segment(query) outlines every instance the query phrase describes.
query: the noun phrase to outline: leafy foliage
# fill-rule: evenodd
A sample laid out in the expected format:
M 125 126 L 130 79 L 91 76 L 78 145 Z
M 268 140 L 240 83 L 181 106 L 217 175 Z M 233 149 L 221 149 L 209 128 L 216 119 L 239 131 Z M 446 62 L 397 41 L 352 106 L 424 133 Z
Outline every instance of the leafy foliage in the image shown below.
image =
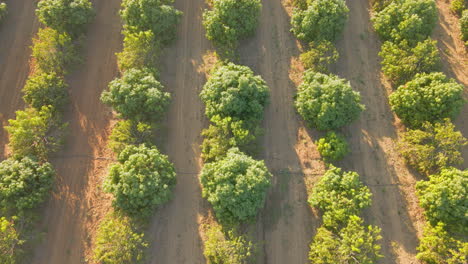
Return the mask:
M 123 72 L 130 69 L 143 69 L 148 67 L 152 70 L 157 65 L 159 52 L 160 52 L 160 44 L 154 34 L 150 30 L 146 31 L 130 32 L 132 31 L 124 30 L 124 47 L 122 52 L 116 54 L 119 67 L 120 71 Z M 154 69 L 154 74 L 156 74 Z
M 434 0 L 395 0 L 386 6 L 382 11 L 378 12 L 373 20 L 375 29 L 382 39 L 386 41 L 390 41 L 399 42 L 406 39 L 411 46 L 428 38 L 435 26 L 437 19 L 437 14 L 435 2 Z
M 362 220 L 359 217 L 352 215 L 347 225 L 338 233 L 334 233 L 323 226 L 318 229 L 310 248 L 309 259 L 313 264 L 346 263 L 375 264 L 378 259 L 382 257 L 380 253 L 380 245 L 376 243 L 381 239 L 379 227 L 369 226 L 365 227 Z
M 254 33 L 257 26 L 261 8 L 261 2 L 258 0 L 213 0 L 213 10 L 205 10 L 203 17 L 203 24 L 206 30 L 206 37 L 221 47 L 227 49 L 234 49 L 238 41 L 247 37 L 248 37 Z
M 444 222 L 448 228 L 452 229 L 455 233 L 459 232 L 468 233 L 468 206 L 467 202 L 468 192 L 468 170 L 460 170 L 453 168 L 442 169 L 440 174 L 431 175 L 429 181 L 419 181 L 416 186 L 417 192 L 421 207 L 425 210 L 425 215 L 433 225 L 440 221 Z
M 324 225 L 328 228 L 337 228 L 342 225 L 346 225 L 350 218 L 350 216 L 359 214 L 360 210 L 371 205 L 371 193 L 369 189 L 362 184 L 357 173 L 352 171 L 344 172 L 340 169 L 332 166 L 323 176 L 313 189 L 308 200 L 311 206 L 319 208 L 323 213 L 323 219 Z
M 101 98 L 102 102 L 110 106 L 124 118 L 144 122 L 150 122 L 159 120 L 163 115 L 165 113 L 170 101 L 170 94 L 163 91 L 163 87 L 161 83 L 157 81 L 152 72 L 146 69 L 131 69 L 123 73 L 123 77 L 113 80 L 109 85 L 109 91 L 103 91 Z
M 62 110 L 68 101 L 67 86 L 63 78 L 54 72 L 48 73 L 39 72 L 32 76 L 27 80 L 26 84 L 23 89 L 24 97 L 23 96 L 24 101 L 32 107 L 36 109 L 40 109 L 44 106 L 52 106 L 56 110 Z
M 337 51 L 334 45 L 329 41 L 323 40 L 321 41 L 314 41 L 309 44 L 309 50 L 305 52 L 300 55 L 300 59 L 306 69 L 310 69 L 316 72 L 328 73 L 330 65 L 336 62 L 339 56 Z
M 418 130 L 410 130 L 402 135 L 402 137 L 398 145 L 400 152 L 408 163 L 422 173 L 429 174 L 438 172 L 443 168 L 448 166 L 461 164 L 463 160 L 461 153 L 461 148 L 468 144 L 467 140 L 463 136 L 460 132 L 454 130 L 455 126 L 447 119 L 442 123 L 431 124 L 427 122 L 423 124 L 422 129 Z
M 40 22 L 49 27 L 61 32 L 66 32 L 74 36 L 80 35 L 85 31 L 86 27 L 91 21 L 94 15 L 92 4 L 89 0 L 40 0 L 36 12 Z
M 345 80 L 333 75 L 327 75 L 307 70 L 304 74 L 304 81 L 298 88 L 298 92 L 295 105 L 299 113 L 308 124 L 320 130 L 330 130 L 338 128 L 348 124 L 357 118 L 361 112 L 365 109 L 364 105 L 360 104 L 360 94 L 352 90 L 350 83 Z
M 462 13 L 466 6 L 466 0 L 451 0 L 450 7 L 451 11 L 458 15 L 458 16 L 462 15 Z
M 418 248 L 419 253 L 415 256 L 419 259 L 429 264 L 457 264 L 466 263 L 468 254 L 468 243 L 454 238 L 445 230 L 445 226 L 441 221 L 434 226 L 428 225 L 425 227 L 422 239 Z
M 462 35 L 462 40 L 465 41 L 465 45 L 468 45 L 468 9 L 467 9 L 465 10 L 464 10 L 461 18 L 460 19 L 460 27 Z
M 398 88 L 399 89 L 390 95 L 390 104 L 393 110 L 404 123 L 411 127 L 420 127 L 425 121 L 434 122 L 443 120 L 445 118 L 454 118 L 459 112 L 464 103 L 462 95 L 464 89 L 462 85 L 456 83 L 455 80 L 447 78 L 443 73 L 431 73 L 429 74 L 417 74 L 413 80 Z
M 396 85 L 401 85 L 409 81 L 418 73 L 429 73 L 440 69 L 441 63 L 439 52 L 436 45 L 437 41 L 434 41 L 428 38 L 425 41 L 419 42 L 412 48 L 405 39 L 398 44 L 388 41 L 384 42 L 381 52 L 379 54 L 382 59 L 382 69 L 386 76 Z
M 375 11 L 378 12 L 382 11 L 385 7 L 387 7 L 390 3 L 394 1 L 395 0 L 371 0 L 372 6 Z
M 6 16 L 7 14 L 7 7 L 6 3 L 1 2 L 0 5 L 0 21 L 1 23 Z
M 292 25 L 292 31 L 298 39 L 308 42 L 322 40 L 332 41 L 336 40 L 343 30 L 346 20 L 347 20 L 349 11 L 344 0 L 313 0 L 308 6 L 306 10 L 295 9 L 293 14 L 291 23 Z
M 116 123 L 109 138 L 109 147 L 117 154 L 121 152 L 126 146 L 131 145 L 138 145 L 142 144 L 153 145 L 153 135 L 152 135 L 154 128 L 152 125 L 145 123 L 137 122 L 130 120 L 121 120 Z
M 45 106 L 38 110 L 30 108 L 16 112 L 16 119 L 9 119 L 9 126 L 4 127 L 10 135 L 10 140 L 9 145 L 17 156 L 25 156 L 30 155 L 44 159 L 48 156 L 47 155 L 56 151 L 62 142 L 61 134 L 65 126 L 59 124 L 57 119 L 54 115 L 54 110 L 49 106 Z
M 0 263 L 7 264 L 17 264 L 18 247 L 25 242 L 20 239 L 20 235 L 15 228 L 14 222 L 10 221 L 4 217 L 0 217 Z
M 137 33 L 141 31 L 151 31 L 161 44 L 168 44 L 174 39 L 177 31 L 177 26 L 183 13 L 169 5 L 173 1 L 161 0 L 123 0 L 120 14 L 126 25 L 126 29 L 133 33 Z
M 77 49 L 70 36 L 66 33 L 61 33 L 51 28 L 43 28 L 39 30 L 37 38 L 33 39 L 32 54 L 37 68 L 41 71 L 48 73 L 55 72 L 61 74 L 66 73 L 68 68 L 74 64 L 80 62 Z
M 34 208 L 46 198 L 52 186 L 53 180 L 55 173 L 50 163 L 38 163 L 35 159 L 28 157 L 23 157 L 21 158 L 10 158 L 5 160 L 0 163 L 0 207 L 12 212 L 22 215 L 25 210 Z
M 167 156 L 161 154 L 156 147 L 148 147 L 144 145 L 135 146 L 129 145 L 118 155 L 118 163 L 111 166 L 109 174 L 104 183 L 104 191 L 113 194 L 114 198 L 113 205 L 132 216 L 145 217 L 150 216 L 155 207 L 164 203 L 170 199 L 172 188 L 175 184 L 175 172 L 173 164 L 168 160 Z
M 317 147 L 320 154 L 324 159 L 325 161 L 329 162 L 333 161 L 337 161 L 343 158 L 349 151 L 349 146 L 344 137 L 334 132 L 328 132 L 326 136 L 319 139 L 317 143 Z
M 142 263 L 144 255 L 144 248 L 148 247 L 148 243 L 144 239 L 144 235 L 137 232 L 129 219 L 119 215 L 108 215 L 100 224 L 96 236 L 96 244 L 93 250 L 95 260 L 102 264 L 115 264 L 130 263 L 135 264 Z
M 252 256 L 253 246 L 252 242 L 248 241 L 244 236 L 237 236 L 232 229 L 225 234 L 223 232 L 220 225 L 213 225 L 207 230 L 206 235 L 204 254 L 208 264 L 247 264 L 249 260 Z
M 228 152 L 226 157 L 216 162 L 205 164 L 201 172 L 200 179 L 203 187 L 202 194 L 213 206 L 216 215 L 221 223 L 234 224 L 251 219 L 256 216 L 258 209 L 263 208 L 267 190 L 270 185 L 271 176 L 263 161 L 257 161 L 241 152 L 236 148 L 232 148 Z
M 255 133 L 257 129 L 258 123 L 263 117 L 264 106 L 268 103 L 269 95 L 269 90 L 264 80 L 259 76 L 254 76 L 253 72 L 247 67 L 230 63 L 226 65 L 219 67 L 213 74 L 204 86 L 200 96 L 206 107 L 206 114 L 210 120 L 218 126 L 230 132 L 239 144 L 252 141 L 255 137 Z

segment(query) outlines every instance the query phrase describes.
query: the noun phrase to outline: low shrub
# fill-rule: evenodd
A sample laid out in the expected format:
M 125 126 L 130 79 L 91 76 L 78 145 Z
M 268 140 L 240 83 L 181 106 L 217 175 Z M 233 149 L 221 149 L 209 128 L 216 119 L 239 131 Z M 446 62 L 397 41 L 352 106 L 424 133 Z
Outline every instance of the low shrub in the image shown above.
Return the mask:
M 48 195 L 53 183 L 55 172 L 50 163 L 41 163 L 34 159 L 26 156 L 21 158 L 10 158 L 0 162 L 0 207 L 9 212 L 20 215 L 24 215 L 25 210 L 32 209 L 45 200 Z
M 124 46 L 122 52 L 116 54 L 117 58 L 118 65 L 121 72 L 124 72 L 130 69 L 143 69 L 147 68 L 154 69 L 152 73 L 157 74 L 156 67 L 158 63 L 158 58 L 160 51 L 161 45 L 155 36 L 150 30 L 146 31 L 142 31 L 134 32 L 128 30 L 124 30 Z
M 253 253 L 253 244 L 243 236 L 237 236 L 233 230 L 223 233 L 220 225 L 213 225 L 207 230 L 205 243 L 204 254 L 208 264 L 223 264 L 227 263 L 232 264 L 247 264 L 252 257 Z
M 327 75 L 307 70 L 304 74 L 303 83 L 299 86 L 295 104 L 297 110 L 304 120 L 311 126 L 321 130 L 331 130 L 339 128 L 350 123 L 354 120 L 358 118 L 359 114 L 365 109 L 364 105 L 360 104 L 361 98 L 358 92 L 353 91 L 349 82 L 334 75 Z
M 292 16 L 292 31 L 297 38 L 303 41 L 308 42 L 324 40 L 331 41 L 331 42 L 335 41 L 342 32 L 348 16 L 349 9 L 348 9 L 344 0 L 313 0 L 305 10 L 295 9 Z
M 462 36 L 462 40 L 465 41 L 465 45 L 468 45 L 468 9 L 467 9 L 463 11 L 463 14 L 461 18 L 460 19 L 460 27 Z
M 363 220 L 358 217 L 353 215 L 350 219 L 346 226 L 337 233 L 331 231 L 324 227 L 319 228 L 310 246 L 309 259 L 312 264 L 341 263 L 357 263 L 368 264 L 377 263 L 377 260 L 383 257 L 380 252 L 381 246 L 377 243 L 382 238 L 380 234 L 380 228 L 373 226 L 364 227 Z
M 423 124 L 422 129 L 410 130 L 402 134 L 401 139 L 398 144 L 398 148 L 406 162 L 418 170 L 418 171 L 427 175 L 440 172 L 442 168 L 450 166 L 462 164 L 463 160 L 461 152 L 462 147 L 467 145 L 468 143 L 461 133 L 455 130 L 455 126 L 447 119 L 441 123 L 431 124 L 427 122 Z
M 412 48 L 405 39 L 398 44 L 389 41 L 385 41 L 379 54 L 382 59 L 382 70 L 387 77 L 397 86 L 404 84 L 409 81 L 418 73 L 428 73 L 440 70 L 441 66 L 441 61 L 438 49 L 436 44 L 437 42 L 427 38 L 425 41 L 419 42 Z
M 347 223 L 352 215 L 358 215 L 362 209 L 371 205 L 371 193 L 369 189 L 362 184 L 357 173 L 352 171 L 344 172 L 340 169 L 332 166 L 322 177 L 313 189 L 309 197 L 309 203 L 323 212 L 323 220 L 324 226 L 328 228 L 337 229 L 341 226 L 346 226 Z
M 20 237 L 20 235 L 16 229 L 14 222 L 9 220 L 4 217 L 0 217 L 0 263 L 7 264 L 14 264 L 18 263 L 17 258 L 19 254 L 19 248 L 24 242 Z
M 104 182 L 104 191 L 113 194 L 114 198 L 113 203 L 114 207 L 121 210 L 131 216 L 136 217 L 147 217 L 151 215 L 156 206 L 160 205 L 168 201 L 171 197 L 172 189 L 176 182 L 174 166 L 165 155 L 161 154 L 156 147 L 148 147 L 144 145 L 134 146 L 130 145 L 121 151 L 118 157 L 119 163 L 114 164 L 110 167 L 110 171 Z
M 144 250 L 148 245 L 144 238 L 143 234 L 137 232 L 134 226 L 128 218 L 123 216 L 110 214 L 101 222 L 97 230 L 95 246 L 93 249 L 94 260 L 101 264 L 115 264 L 130 263 L 135 264 L 142 263 L 144 259 Z
M 118 113 L 120 117 L 140 122 L 154 122 L 160 120 L 166 111 L 170 101 L 170 94 L 164 91 L 164 87 L 155 77 L 151 70 L 145 69 L 131 69 L 124 72 L 122 77 L 111 81 L 109 85 L 109 91 L 104 91 L 101 96 L 101 101 L 110 106 Z
M 334 45 L 329 41 L 324 40 L 322 41 L 317 41 L 309 43 L 309 50 L 305 52 L 300 55 L 300 59 L 306 69 L 310 69 L 316 72 L 328 73 L 330 65 L 336 62 L 339 56 L 337 51 Z
M 341 160 L 349 151 L 349 146 L 344 137 L 334 132 L 328 132 L 326 136 L 319 139 L 317 143 L 317 147 L 320 154 L 324 159 L 325 161 L 329 162 Z
M 463 11 L 464 9 L 465 11 L 466 4 L 466 0 L 451 0 L 450 7 L 451 11 L 455 13 L 456 15 L 461 16 Z
M 419 181 L 416 185 L 416 192 L 419 199 L 420 205 L 425 211 L 425 215 L 433 226 L 440 222 L 445 223 L 448 229 L 453 231 L 453 233 L 459 233 L 468 234 L 468 219 L 467 215 L 468 209 L 467 199 L 468 195 L 468 169 L 460 170 L 453 168 L 448 168 L 442 170 L 439 174 L 431 175 L 428 181 Z
M 81 34 L 85 31 L 86 27 L 91 21 L 94 15 L 93 7 L 89 0 L 40 0 L 37 7 L 36 11 L 39 21 L 46 26 L 54 29 L 60 32 L 66 32 L 73 36 L 77 36 Z
M 7 7 L 6 3 L 1 3 L 0 1 L 0 24 L 3 21 L 7 14 Z
M 51 106 L 58 111 L 63 110 L 68 101 L 67 85 L 62 77 L 57 74 L 53 72 L 49 73 L 40 72 L 33 75 L 27 80 L 25 85 L 23 89 L 24 96 L 23 97 L 24 101 L 32 107 L 39 110 L 44 106 Z
M 130 120 L 121 120 L 116 123 L 109 137 L 109 146 L 114 152 L 118 154 L 129 145 L 136 145 L 145 144 L 149 146 L 154 144 L 154 139 L 153 134 L 154 130 L 154 126 L 147 123 L 137 122 Z
M 266 167 L 263 161 L 257 161 L 241 152 L 236 148 L 231 148 L 224 158 L 214 162 L 205 164 L 200 175 L 200 180 L 203 188 L 202 194 L 212 205 L 219 221 L 224 224 L 235 224 L 249 220 L 256 216 L 259 209 L 263 207 L 265 200 L 267 190 L 270 185 L 270 180 L 272 176 Z
M 33 38 L 32 57 L 38 70 L 48 73 L 55 72 L 59 74 L 64 74 L 68 71 L 70 67 L 77 63 L 81 62 L 76 46 L 69 35 L 65 32 L 61 33 L 51 28 L 43 28 L 38 31 L 37 38 Z
M 49 154 L 57 151 L 63 141 L 63 135 L 62 135 L 65 125 L 59 123 L 58 119 L 54 114 L 54 109 L 49 106 L 45 106 L 38 110 L 32 108 L 28 108 L 16 112 L 16 119 L 9 119 L 9 125 L 5 127 L 6 130 L 9 134 L 9 145 L 15 155 L 22 156 L 26 156 L 31 155 L 45 160 Z
M 442 73 L 432 73 L 428 74 L 417 74 L 415 78 L 404 85 L 399 87 L 396 91 L 391 94 L 389 100 L 392 109 L 402 121 L 410 127 L 415 128 L 420 127 L 426 121 L 432 122 L 441 121 L 445 118 L 452 118 L 456 117 L 464 103 L 463 95 L 463 86 L 459 84 L 454 80 L 447 77 Z

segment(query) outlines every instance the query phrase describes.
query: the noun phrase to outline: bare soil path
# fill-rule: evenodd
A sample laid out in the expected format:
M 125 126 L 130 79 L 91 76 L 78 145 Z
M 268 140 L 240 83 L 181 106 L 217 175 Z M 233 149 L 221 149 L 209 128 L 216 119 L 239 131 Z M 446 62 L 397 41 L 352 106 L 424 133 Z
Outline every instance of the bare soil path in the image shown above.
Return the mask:
M 208 49 L 210 45 L 206 39 L 201 20 L 203 9 L 206 8 L 204 0 L 175 0 L 175 7 L 184 12 L 175 43 L 164 51 L 164 56 L 161 68 L 161 81 L 172 95 L 172 101 L 167 119 L 167 138 L 164 142 L 166 153 L 175 166 L 177 174 L 177 183 L 174 189 L 172 201 L 157 210 L 147 234 L 152 241 L 148 263 L 167 264 L 200 264 L 205 263 L 202 251 L 203 244 L 199 232 L 199 223 L 204 206 L 204 202 L 201 196 L 201 190 L 198 178 L 201 137 L 200 133 L 204 125 L 204 108 L 198 96 L 202 87 L 206 81 L 204 73 L 199 71 L 203 55 Z
M 29 72 L 29 66 L 30 46 L 38 25 L 34 12 L 36 4 L 34 1 L 24 0 L 7 0 L 8 10 L 8 14 L 6 18 L 0 26 L 0 126 L 0 159 L 5 158 L 5 146 L 8 141 L 8 136 L 6 132 L 3 128 L 7 123 L 8 119 L 14 118 L 14 112 L 22 108 L 23 104 L 21 91 L 23 87 Z
M 106 148 L 106 141 L 109 130 L 109 122 L 112 116 L 110 110 L 101 103 L 99 99 L 101 92 L 106 89 L 107 85 L 117 74 L 117 68 L 114 53 L 120 49 L 121 41 L 120 31 L 121 24 L 118 12 L 120 5 L 120 0 L 93 0 L 93 4 L 97 15 L 89 26 L 83 52 L 84 64 L 77 66 L 77 70 L 67 77 L 70 88 L 71 102 L 64 119 L 69 122 L 69 133 L 63 150 L 56 154 L 53 163 L 58 172 L 56 188 L 53 193 L 52 197 L 45 207 L 41 225 L 41 229 L 45 232 L 45 238 L 41 244 L 36 247 L 31 264 L 61 264 L 68 263 L 72 264 L 85 263 L 85 256 L 89 250 L 90 236 L 94 231 L 97 223 L 109 205 L 108 200 L 104 199 L 99 189 L 101 185 L 101 178 L 107 171 L 108 160 L 95 159 L 92 157 L 112 157 Z

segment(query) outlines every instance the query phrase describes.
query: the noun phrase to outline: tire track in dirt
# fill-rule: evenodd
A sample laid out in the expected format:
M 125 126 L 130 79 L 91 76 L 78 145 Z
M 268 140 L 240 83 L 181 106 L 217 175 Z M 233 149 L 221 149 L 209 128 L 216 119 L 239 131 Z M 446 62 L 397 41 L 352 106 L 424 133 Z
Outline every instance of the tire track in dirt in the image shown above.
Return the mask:
M 167 264 L 200 264 L 205 263 L 202 251 L 203 245 L 199 232 L 198 226 L 204 206 L 204 202 L 201 196 L 201 189 L 197 174 L 200 170 L 200 164 L 199 160 L 201 139 L 200 134 L 204 124 L 203 106 L 199 96 L 202 87 L 206 81 L 204 74 L 197 69 L 202 63 L 202 56 L 208 49 L 210 45 L 204 37 L 205 33 L 202 26 L 202 15 L 205 4 L 204 0 L 175 0 L 175 7 L 184 12 L 179 26 L 176 41 L 172 46 L 164 50 L 161 73 L 162 82 L 172 95 L 172 102 L 168 113 L 167 128 L 167 138 L 164 142 L 165 152 L 174 164 L 177 172 L 177 183 L 173 192 L 172 200 L 157 210 L 147 234 L 152 241 L 149 251 L 149 258 L 148 263 Z
M 0 122 L 2 127 L 0 129 L 0 159 L 5 159 L 5 146 L 8 142 L 8 137 L 7 133 L 3 128 L 7 123 L 8 119 L 14 118 L 14 112 L 23 107 L 22 95 L 21 91 L 24 85 L 29 72 L 29 57 L 31 52 L 30 48 L 33 37 L 38 27 L 38 23 L 36 19 L 35 12 L 36 2 L 25 0 L 16 0 L 12 1 L 7 1 L 8 10 L 8 14 L 0 26 Z
M 68 263 L 72 264 L 85 263 L 85 255 L 89 249 L 90 237 L 94 231 L 99 219 L 110 206 L 109 199 L 105 199 L 100 191 L 101 179 L 106 174 L 109 161 L 86 158 L 86 156 L 93 157 L 111 157 L 110 151 L 106 150 L 106 141 L 109 131 L 109 124 L 112 114 L 99 100 L 101 92 L 106 89 L 107 85 L 117 74 L 117 67 L 114 53 L 120 49 L 121 38 L 120 33 L 121 25 L 118 13 L 120 6 L 120 0 L 94 0 L 93 5 L 97 15 L 89 26 L 83 52 L 84 64 L 77 66 L 75 71 L 67 77 L 71 98 L 71 103 L 65 116 L 65 120 L 69 123 L 69 130 L 63 150 L 56 154 L 52 161 L 58 173 L 56 187 L 50 200 L 45 207 L 40 229 L 46 232 L 44 240 L 35 249 L 32 264 L 59 264 Z
M 360 92 L 366 108 L 359 120 L 343 130 L 350 143 L 351 152 L 340 165 L 343 169 L 357 171 L 365 183 L 372 184 L 392 184 L 399 183 L 403 185 L 381 186 L 370 186 L 373 197 L 372 206 L 364 212 L 367 223 L 379 226 L 382 230 L 382 252 L 385 256 L 379 263 L 417 263 L 415 256 L 418 239 L 422 226 L 422 215 L 416 199 L 414 186 L 416 179 L 409 171 L 397 152 L 395 142 L 397 138 L 397 124 L 388 104 L 388 95 L 391 91 L 389 85 L 383 81 L 380 74 L 381 70 L 378 55 L 380 46 L 377 35 L 373 30 L 369 15 L 370 3 L 366 0 L 346 0 L 347 4 L 350 10 L 349 19 L 345 28 L 343 37 L 337 44 L 340 57 L 335 71 L 339 76 L 350 80 L 354 89 Z
M 270 171 L 274 171 L 273 183 L 268 195 L 265 208 L 258 219 L 256 229 L 258 244 L 261 252 L 257 263 L 279 264 L 290 263 L 299 264 L 306 263 L 310 244 L 315 229 L 320 224 L 318 218 L 314 216 L 307 202 L 307 194 L 305 180 L 299 172 L 304 170 L 309 171 L 314 169 L 313 161 L 309 160 L 304 163 L 298 156 L 301 152 L 297 150 L 299 123 L 293 104 L 293 96 L 296 92 L 296 88 L 289 76 L 292 56 L 297 56 L 299 52 L 294 37 L 290 32 L 290 19 L 281 0 L 264 0 L 259 26 L 254 38 L 245 41 L 240 45 L 241 63 L 250 67 L 266 81 L 270 89 L 270 103 L 265 110 L 263 148 L 263 157 Z

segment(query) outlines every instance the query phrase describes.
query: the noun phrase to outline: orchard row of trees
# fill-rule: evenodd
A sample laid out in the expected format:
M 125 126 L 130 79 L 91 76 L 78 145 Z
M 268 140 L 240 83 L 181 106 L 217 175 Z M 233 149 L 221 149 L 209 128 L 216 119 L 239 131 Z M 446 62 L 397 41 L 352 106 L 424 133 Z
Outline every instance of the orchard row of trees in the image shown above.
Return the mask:
M 437 21 L 437 9 L 434 0 L 396 0 L 377 2 L 375 8 L 374 27 L 384 42 L 380 54 L 382 58 L 382 70 L 397 89 L 389 97 L 391 108 L 408 128 L 401 136 L 398 146 L 401 154 L 410 166 L 429 178 L 417 183 L 416 188 L 420 204 L 428 221 L 418 248 L 417 258 L 428 263 L 465 263 L 468 252 L 468 244 L 466 240 L 468 220 L 467 216 L 468 170 L 460 170 L 452 167 L 463 163 L 461 148 L 467 145 L 467 141 L 451 122 L 459 113 L 465 101 L 462 97 L 464 87 L 441 73 L 440 55 L 434 40 L 430 39 L 430 35 Z
M 121 77 L 109 82 L 109 90 L 102 92 L 101 101 L 112 108 L 120 119 L 113 128 L 109 141 L 109 147 L 116 153 L 118 161 L 111 165 L 109 172 L 103 183 L 103 191 L 112 194 L 114 210 L 102 220 L 97 232 L 94 248 L 94 261 L 104 264 L 139 263 L 144 262 L 144 250 L 148 245 L 143 233 L 146 220 L 152 216 L 157 207 L 169 201 L 176 181 L 175 168 L 166 155 L 162 154 L 155 145 L 155 131 L 168 108 L 171 97 L 159 80 L 158 64 L 162 49 L 175 39 L 176 32 L 182 13 L 174 8 L 171 0 L 123 0 L 120 13 L 124 25 L 122 33 L 124 37 L 123 50 L 116 54 Z
M 239 224 L 252 222 L 265 202 L 267 191 L 270 186 L 272 176 L 264 162 L 256 160 L 251 156 L 257 148 L 257 138 L 261 133 L 260 122 L 263 118 L 264 110 L 269 101 L 269 88 L 261 77 L 255 75 L 249 67 L 235 64 L 231 61 L 237 57 L 236 50 L 239 41 L 252 35 L 257 28 L 261 7 L 260 0 L 213 0 L 211 9 L 204 11 L 203 20 L 207 38 L 214 43 L 223 61 L 214 67 L 199 96 L 205 105 L 205 113 L 211 123 L 209 127 L 203 131 L 202 156 L 204 163 L 200 176 L 202 194 L 212 205 L 219 224 L 212 224 L 206 232 L 204 254 L 208 263 L 222 263 L 243 264 L 254 258 L 253 250 L 254 246 L 238 229 Z
M 316 142 L 320 154 L 327 164 L 340 160 L 349 152 L 349 147 L 345 137 L 334 132 L 357 119 L 365 107 L 361 102 L 360 94 L 352 89 L 350 82 L 330 73 L 330 67 L 338 58 L 338 53 L 333 42 L 340 36 L 347 20 L 349 11 L 344 0 L 310 0 L 306 1 L 296 0 L 292 18 L 292 31 L 297 38 L 306 43 L 304 52 L 300 55 L 300 59 L 306 69 L 303 75 L 303 82 L 299 85 L 295 103 L 296 109 L 308 126 L 321 131 L 327 131 L 326 135 Z M 311 263 L 375 263 L 380 257 L 380 246 L 376 242 L 381 239 L 379 227 L 365 225 L 363 220 L 359 217 L 361 210 L 371 205 L 371 194 L 368 188 L 363 185 L 356 172 L 345 172 L 329 164 L 329 168 L 312 190 L 309 196 L 310 205 L 320 210 L 323 215 L 323 226 L 319 228 L 310 246 L 309 259 Z
M 12 153 L 8 158 L 0 163 L 0 262 L 10 264 L 17 263 L 21 256 L 21 245 L 26 242 L 26 237 L 33 237 L 31 221 L 34 214 L 32 210 L 36 208 L 47 199 L 55 177 L 55 171 L 48 161 L 50 155 L 58 150 L 62 144 L 64 131 L 67 125 L 61 121 L 63 112 L 68 99 L 67 85 L 64 79 L 65 74 L 80 60 L 78 51 L 87 25 L 93 17 L 93 9 L 91 3 L 86 0 L 40 0 L 37 5 L 36 14 L 39 20 L 45 27 L 41 28 L 33 40 L 32 51 L 32 73 L 28 78 L 23 89 L 23 98 L 27 105 L 27 109 L 16 111 L 16 118 L 10 120 L 5 128 L 9 134 L 9 147 Z

